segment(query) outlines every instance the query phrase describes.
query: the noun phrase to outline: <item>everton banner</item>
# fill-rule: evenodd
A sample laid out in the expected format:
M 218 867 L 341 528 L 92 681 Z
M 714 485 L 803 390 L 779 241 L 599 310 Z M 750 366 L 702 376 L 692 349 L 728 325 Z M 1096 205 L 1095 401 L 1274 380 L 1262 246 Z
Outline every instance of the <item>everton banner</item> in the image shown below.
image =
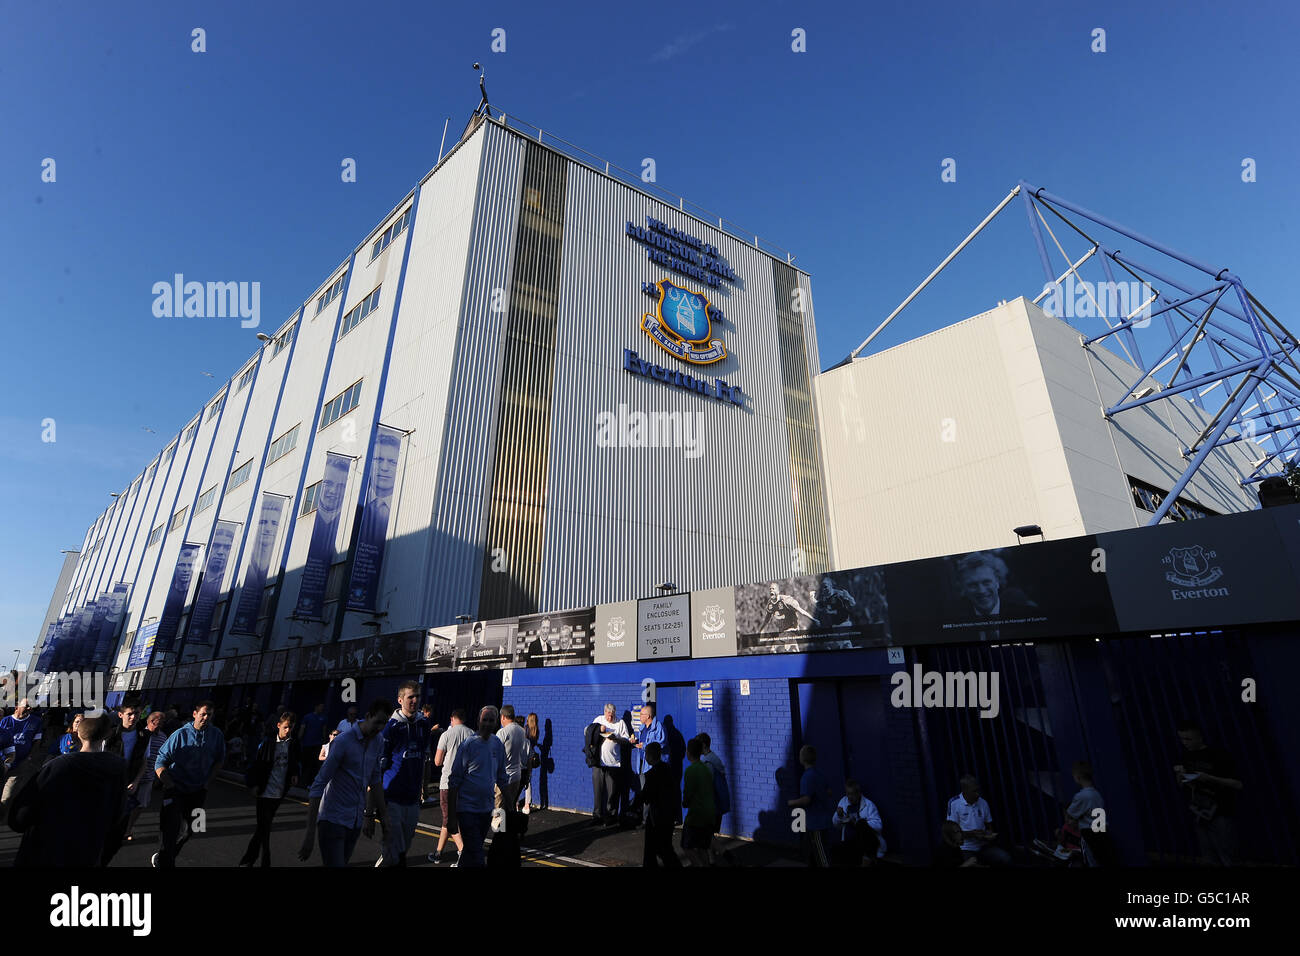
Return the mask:
M 187 601 L 196 563 L 202 545 L 185 542 L 180 548 L 170 587 L 167 593 L 155 641 L 155 651 L 170 652 L 177 634 L 180 618 Z
M 369 478 L 365 504 L 355 550 L 346 608 L 356 610 L 374 610 L 387 533 L 389 516 L 401 444 L 402 432 L 385 426 L 378 426 L 370 452 Z
M 148 664 L 154 645 L 154 641 L 158 628 L 158 623 L 156 621 L 138 628 L 129 657 L 127 665 L 128 669 L 143 667 Z
M 56 636 L 58 629 L 58 622 L 54 621 L 48 625 L 45 639 L 38 657 L 35 670 L 42 673 L 47 672 L 52 661 L 56 642 Z
M 94 615 L 95 603 L 91 602 L 72 612 L 65 661 L 60 669 L 71 670 L 80 670 L 87 654 L 86 637 Z
M 77 616 L 70 612 L 63 615 L 56 627 L 54 642 L 54 647 L 50 660 L 42 670 L 47 673 L 51 671 L 66 669 L 63 665 L 69 658 L 69 648 L 73 638 L 73 623 Z
M 130 585 L 125 583 L 118 583 L 111 592 L 104 592 L 100 599 L 100 603 L 106 610 L 95 643 L 92 656 L 92 664 L 96 667 L 105 666 L 110 663 L 109 658 L 115 648 L 125 614 Z
M 256 627 L 270 565 L 286 499 L 282 496 L 269 493 L 263 493 L 260 512 L 252 541 L 252 551 L 230 633 L 257 636 Z
M 215 606 L 225 578 L 225 574 L 238 523 L 226 521 L 217 521 L 213 533 L 202 580 L 196 596 L 187 631 L 187 646 L 210 644 L 210 632 Z
M 315 499 L 316 515 L 302 575 L 295 616 L 321 621 L 329 570 L 334 558 L 338 527 L 351 460 L 345 456 L 329 452 L 326 457 L 325 473 Z

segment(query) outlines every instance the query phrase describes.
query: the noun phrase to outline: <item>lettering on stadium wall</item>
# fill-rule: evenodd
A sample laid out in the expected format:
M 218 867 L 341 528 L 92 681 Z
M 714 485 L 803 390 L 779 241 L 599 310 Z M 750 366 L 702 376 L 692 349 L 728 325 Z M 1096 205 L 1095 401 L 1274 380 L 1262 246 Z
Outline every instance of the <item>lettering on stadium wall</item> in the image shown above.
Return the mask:
M 721 379 L 710 380 L 693 376 L 640 359 L 635 351 L 625 348 L 623 358 L 623 368 L 627 371 L 693 392 L 744 407 L 746 395 L 739 386 L 732 386 Z

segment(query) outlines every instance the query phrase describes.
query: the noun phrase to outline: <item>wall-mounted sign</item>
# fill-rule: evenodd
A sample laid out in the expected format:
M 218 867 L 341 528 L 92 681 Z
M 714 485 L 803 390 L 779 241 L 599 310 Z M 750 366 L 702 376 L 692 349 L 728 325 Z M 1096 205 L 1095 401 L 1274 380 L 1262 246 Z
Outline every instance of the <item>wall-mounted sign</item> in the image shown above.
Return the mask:
M 646 245 L 648 258 L 655 263 L 703 282 L 714 288 L 720 288 L 723 279 L 734 283 L 738 276 L 722 258 L 718 249 L 694 236 L 672 227 L 647 215 L 645 228 L 628 221 L 625 230 L 628 236 Z
M 680 360 L 693 364 L 704 365 L 715 363 L 725 358 L 728 352 L 721 339 L 712 337 L 712 308 L 704 296 L 678 285 L 668 278 L 655 283 L 658 300 L 653 313 L 647 313 L 642 316 L 641 328 L 662 348 Z
M 697 684 L 697 709 L 701 712 L 712 712 L 714 708 L 713 701 L 713 686 L 712 682 L 701 682 Z
M 681 659 L 690 657 L 690 593 L 645 599 L 638 602 L 638 631 L 637 660 Z

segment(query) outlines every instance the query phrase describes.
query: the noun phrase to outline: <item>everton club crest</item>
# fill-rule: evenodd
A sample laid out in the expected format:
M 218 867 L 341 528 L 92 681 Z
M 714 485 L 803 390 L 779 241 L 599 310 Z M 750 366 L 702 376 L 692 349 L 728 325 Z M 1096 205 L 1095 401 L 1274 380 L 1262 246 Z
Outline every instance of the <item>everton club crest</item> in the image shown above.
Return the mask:
M 1211 565 L 1211 559 L 1217 558 L 1217 553 L 1213 550 L 1206 552 L 1200 544 L 1191 547 L 1171 548 L 1169 555 L 1162 559 L 1162 563 L 1173 569 L 1165 572 L 1166 580 L 1182 587 L 1202 587 L 1219 579 L 1223 574 L 1222 568 Z
M 722 341 L 711 337 L 711 308 L 707 300 L 701 295 L 679 286 L 666 278 L 656 283 L 659 299 L 654 313 L 648 313 L 643 316 L 641 327 L 664 349 L 679 359 L 694 364 L 712 364 L 726 357 L 726 347 Z

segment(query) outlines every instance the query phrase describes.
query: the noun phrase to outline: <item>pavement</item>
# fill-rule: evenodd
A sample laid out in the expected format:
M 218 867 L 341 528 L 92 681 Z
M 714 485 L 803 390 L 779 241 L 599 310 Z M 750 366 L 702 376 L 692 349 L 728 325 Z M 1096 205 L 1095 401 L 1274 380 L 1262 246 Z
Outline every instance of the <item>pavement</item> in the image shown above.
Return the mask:
M 529 817 L 529 829 L 522 841 L 524 866 L 565 867 L 641 866 L 645 836 L 642 829 L 594 826 L 589 814 L 549 809 L 533 811 Z M 242 782 L 242 774 L 222 772 L 209 793 L 206 809 L 206 830 L 186 843 L 177 861 L 177 867 L 235 867 L 244 853 L 255 824 L 254 800 Z M 271 837 L 271 860 L 274 867 L 320 867 L 318 848 L 306 864 L 296 859 L 306 822 L 306 791 L 294 787 L 275 816 Z M 797 850 L 733 838 L 716 838 L 715 847 L 725 855 L 721 865 L 752 867 L 801 865 Z M 153 808 L 142 813 L 135 827 L 135 841 L 124 845 L 111 863 L 112 867 L 149 867 L 151 855 L 159 849 L 158 814 L 159 795 L 155 792 Z M 433 804 L 422 809 L 416 835 L 407 858 L 407 866 L 447 867 L 447 863 L 430 864 L 426 856 L 435 850 L 442 820 L 439 808 Z M 362 837 L 357 843 L 350 866 L 373 867 L 382 850 L 379 828 L 373 841 Z M 0 826 L 0 867 L 11 866 L 22 836 Z M 455 849 L 449 840 L 447 854 L 449 860 Z

